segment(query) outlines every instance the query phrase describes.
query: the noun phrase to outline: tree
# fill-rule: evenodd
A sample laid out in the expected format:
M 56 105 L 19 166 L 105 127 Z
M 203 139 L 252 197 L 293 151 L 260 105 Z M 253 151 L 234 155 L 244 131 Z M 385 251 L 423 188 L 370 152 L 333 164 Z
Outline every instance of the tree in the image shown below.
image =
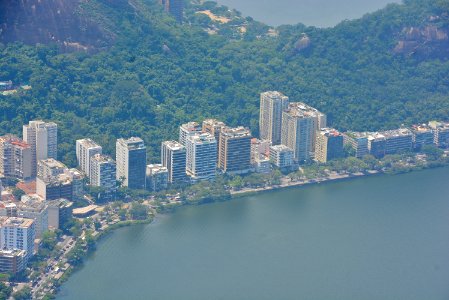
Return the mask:
M 23 287 L 23 288 L 13 294 L 13 298 L 16 300 L 25 300 L 32 299 L 32 291 L 30 287 L 26 286 Z
M 133 202 L 130 209 L 130 214 L 133 220 L 145 220 L 148 216 L 148 208 L 144 205 L 137 202 Z
M 6 285 L 5 283 L 1 282 L 0 283 L 0 300 L 5 300 L 9 298 L 12 292 L 12 287 Z

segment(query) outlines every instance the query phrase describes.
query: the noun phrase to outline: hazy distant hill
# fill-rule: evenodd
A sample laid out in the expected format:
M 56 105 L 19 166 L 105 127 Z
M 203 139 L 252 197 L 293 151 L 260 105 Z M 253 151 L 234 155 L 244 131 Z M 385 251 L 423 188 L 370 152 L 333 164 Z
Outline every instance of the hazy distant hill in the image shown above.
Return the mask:
M 331 29 L 319 29 L 302 25 L 284 26 L 274 29 L 209 2 L 192 4 L 187 7 L 185 25 L 180 25 L 162 11 L 155 1 L 145 0 L 114 1 L 110 0 L 23 0 L 19 1 L 2 1 L 0 5 L 1 40 L 0 51 L 0 80 L 12 80 L 17 83 L 28 83 L 34 88 L 27 92 L 0 98 L 0 133 L 20 130 L 22 123 L 36 117 L 56 120 L 61 126 L 61 158 L 70 165 L 74 163 L 74 139 L 89 136 L 97 140 L 112 154 L 114 147 L 114 138 L 135 135 L 143 137 L 148 144 L 150 157 L 157 161 L 160 140 L 176 137 L 176 127 L 187 120 L 217 117 L 232 125 L 242 124 L 250 127 L 257 134 L 259 92 L 267 90 L 281 90 L 293 100 L 305 101 L 327 113 L 331 124 L 340 129 L 364 130 L 396 127 L 403 123 L 425 122 L 430 119 L 449 119 L 449 53 L 448 48 L 449 0 L 409 0 L 403 5 L 393 5 L 357 20 L 344 22 Z M 59 50 L 82 50 L 63 54 Z M 10 42 L 21 41 L 30 46 Z

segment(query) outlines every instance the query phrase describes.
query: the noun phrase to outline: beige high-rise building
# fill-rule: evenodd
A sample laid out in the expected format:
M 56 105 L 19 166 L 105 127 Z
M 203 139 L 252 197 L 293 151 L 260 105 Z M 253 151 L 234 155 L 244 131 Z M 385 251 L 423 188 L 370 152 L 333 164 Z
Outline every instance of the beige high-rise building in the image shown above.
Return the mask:
M 232 128 L 226 127 L 221 130 L 220 137 L 220 144 L 218 166 L 223 172 L 236 173 L 241 173 L 248 172 L 251 168 L 251 132 L 247 129 L 243 127 Z
M 344 139 L 342 134 L 336 130 L 331 128 L 323 128 L 317 132 L 316 138 L 316 142 L 315 159 L 320 162 L 325 163 L 333 159 L 339 158 L 343 156 L 343 149 Z
M 90 139 L 82 139 L 76 141 L 76 154 L 78 165 L 81 171 L 83 171 L 90 179 L 90 162 L 92 157 L 97 154 L 102 154 L 102 147 Z
M 225 123 L 217 120 L 215 119 L 207 119 L 203 121 L 202 126 L 202 132 L 207 133 L 208 133 L 214 136 L 217 142 L 217 166 L 218 164 L 219 153 L 218 152 L 220 148 L 220 133 L 222 129 L 226 127 Z
M 295 103 L 290 103 L 288 109 L 283 112 L 282 121 L 282 130 L 281 143 L 294 151 L 295 159 L 299 164 L 313 158 L 315 147 L 315 138 L 317 130 L 326 126 L 326 116 L 317 110 L 301 102 L 297 102 Z
M 43 121 L 38 120 L 36 121 L 30 121 L 28 125 L 23 125 L 23 139 L 26 143 L 30 145 L 31 149 L 31 159 L 32 175 L 34 178 L 37 174 L 37 165 L 38 161 L 43 159 L 52 158 L 57 159 L 57 124 L 50 122 L 47 123 Z
M 264 140 L 268 140 L 274 145 L 281 144 L 281 138 L 282 114 L 284 110 L 288 108 L 289 98 L 281 93 L 276 91 L 269 91 L 260 94 L 260 106 L 259 131 L 260 138 Z
M 32 173 L 31 158 L 31 147 L 26 143 L 22 140 L 15 136 L 11 135 L 8 135 L 0 137 L 0 174 L 7 177 L 13 177 L 19 179 L 25 180 L 31 178 Z

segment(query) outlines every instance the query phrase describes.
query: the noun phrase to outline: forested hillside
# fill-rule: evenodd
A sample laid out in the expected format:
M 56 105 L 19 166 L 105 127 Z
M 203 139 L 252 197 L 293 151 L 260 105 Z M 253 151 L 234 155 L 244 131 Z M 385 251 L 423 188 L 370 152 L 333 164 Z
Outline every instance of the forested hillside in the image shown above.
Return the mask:
M 449 0 L 409 0 L 403 5 L 393 5 L 355 21 L 346 21 L 331 29 L 320 29 L 301 25 L 280 27 L 267 33 L 268 27 L 248 19 L 243 20 L 250 25 L 239 39 L 224 24 L 216 34 L 210 35 L 203 29 L 212 25 L 189 12 L 182 26 L 163 13 L 156 3 L 148 0 L 131 0 L 123 7 L 111 6 L 107 0 L 91 0 L 81 4 L 86 17 L 96 21 L 100 29 L 113 34 L 115 40 L 108 49 L 93 54 L 84 52 L 61 53 L 55 44 L 39 45 L 26 45 L 19 43 L 0 44 L 0 79 L 33 86 L 31 90 L 8 96 L 0 96 L 0 134 L 8 132 L 19 133 L 23 123 L 35 118 L 53 120 L 60 125 L 60 158 L 72 166 L 75 162 L 75 139 L 89 136 L 101 143 L 110 154 L 114 154 L 115 138 L 136 135 L 145 139 L 152 161 L 159 160 L 159 145 L 162 140 L 176 137 L 178 124 L 191 120 L 201 120 L 207 117 L 217 117 L 231 125 L 242 124 L 248 126 L 257 134 L 259 93 L 266 90 L 281 90 L 294 101 L 305 101 L 328 114 L 330 124 L 339 129 L 370 130 L 396 127 L 404 123 L 424 122 L 430 119 L 449 119 L 449 25 Z

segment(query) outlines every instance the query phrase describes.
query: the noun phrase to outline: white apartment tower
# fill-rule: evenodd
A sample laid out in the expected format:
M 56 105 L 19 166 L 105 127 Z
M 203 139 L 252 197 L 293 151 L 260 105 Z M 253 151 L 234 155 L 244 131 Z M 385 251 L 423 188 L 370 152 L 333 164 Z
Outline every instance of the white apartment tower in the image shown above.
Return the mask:
M 183 145 L 185 146 L 186 144 L 187 137 L 193 135 L 197 134 L 202 132 L 202 127 L 199 123 L 195 122 L 189 122 L 184 124 L 183 123 L 180 127 L 179 132 L 179 142 Z
M 102 147 L 90 139 L 81 139 L 76 141 L 76 152 L 77 162 L 80 169 L 82 171 L 90 178 L 90 161 L 93 156 L 97 154 L 102 154 Z
M 0 249 L 13 250 L 18 249 L 27 251 L 27 262 L 33 255 L 35 235 L 35 224 L 34 220 L 30 219 L 21 218 L 13 217 L 2 217 L 0 220 Z
M 103 187 L 105 191 L 106 195 L 105 200 L 109 200 L 113 198 L 114 192 L 115 194 L 117 184 L 116 181 L 116 164 L 113 159 L 108 156 L 100 154 L 96 154 L 91 158 L 90 173 L 90 182 L 92 186 Z
M 214 136 L 208 133 L 189 135 L 186 141 L 186 148 L 187 152 L 186 159 L 186 171 L 188 175 L 192 177 L 193 180 L 204 180 L 213 179 L 216 174 L 217 148 L 217 142 Z
M 36 121 L 30 121 L 28 125 L 23 125 L 23 140 L 30 146 L 31 150 L 31 156 L 32 176 L 35 177 L 37 173 L 37 165 L 38 161 L 43 159 L 52 158 L 57 159 L 57 124 L 50 122 L 46 122 L 38 120 Z
M 182 182 L 186 180 L 186 147 L 180 143 L 176 141 L 164 141 L 161 146 L 161 160 L 162 166 L 167 168 L 168 172 L 168 182 L 173 183 Z
M 268 140 L 274 145 L 280 144 L 281 140 L 282 112 L 288 108 L 289 98 L 281 93 L 276 91 L 269 91 L 260 94 L 260 113 L 259 124 L 260 138 L 264 140 Z
M 118 139 L 116 143 L 116 167 L 117 165 L 116 176 L 117 180 L 123 180 L 123 186 L 133 189 L 145 189 L 146 173 L 146 148 L 142 139 L 137 137 L 132 137 L 128 139 Z

